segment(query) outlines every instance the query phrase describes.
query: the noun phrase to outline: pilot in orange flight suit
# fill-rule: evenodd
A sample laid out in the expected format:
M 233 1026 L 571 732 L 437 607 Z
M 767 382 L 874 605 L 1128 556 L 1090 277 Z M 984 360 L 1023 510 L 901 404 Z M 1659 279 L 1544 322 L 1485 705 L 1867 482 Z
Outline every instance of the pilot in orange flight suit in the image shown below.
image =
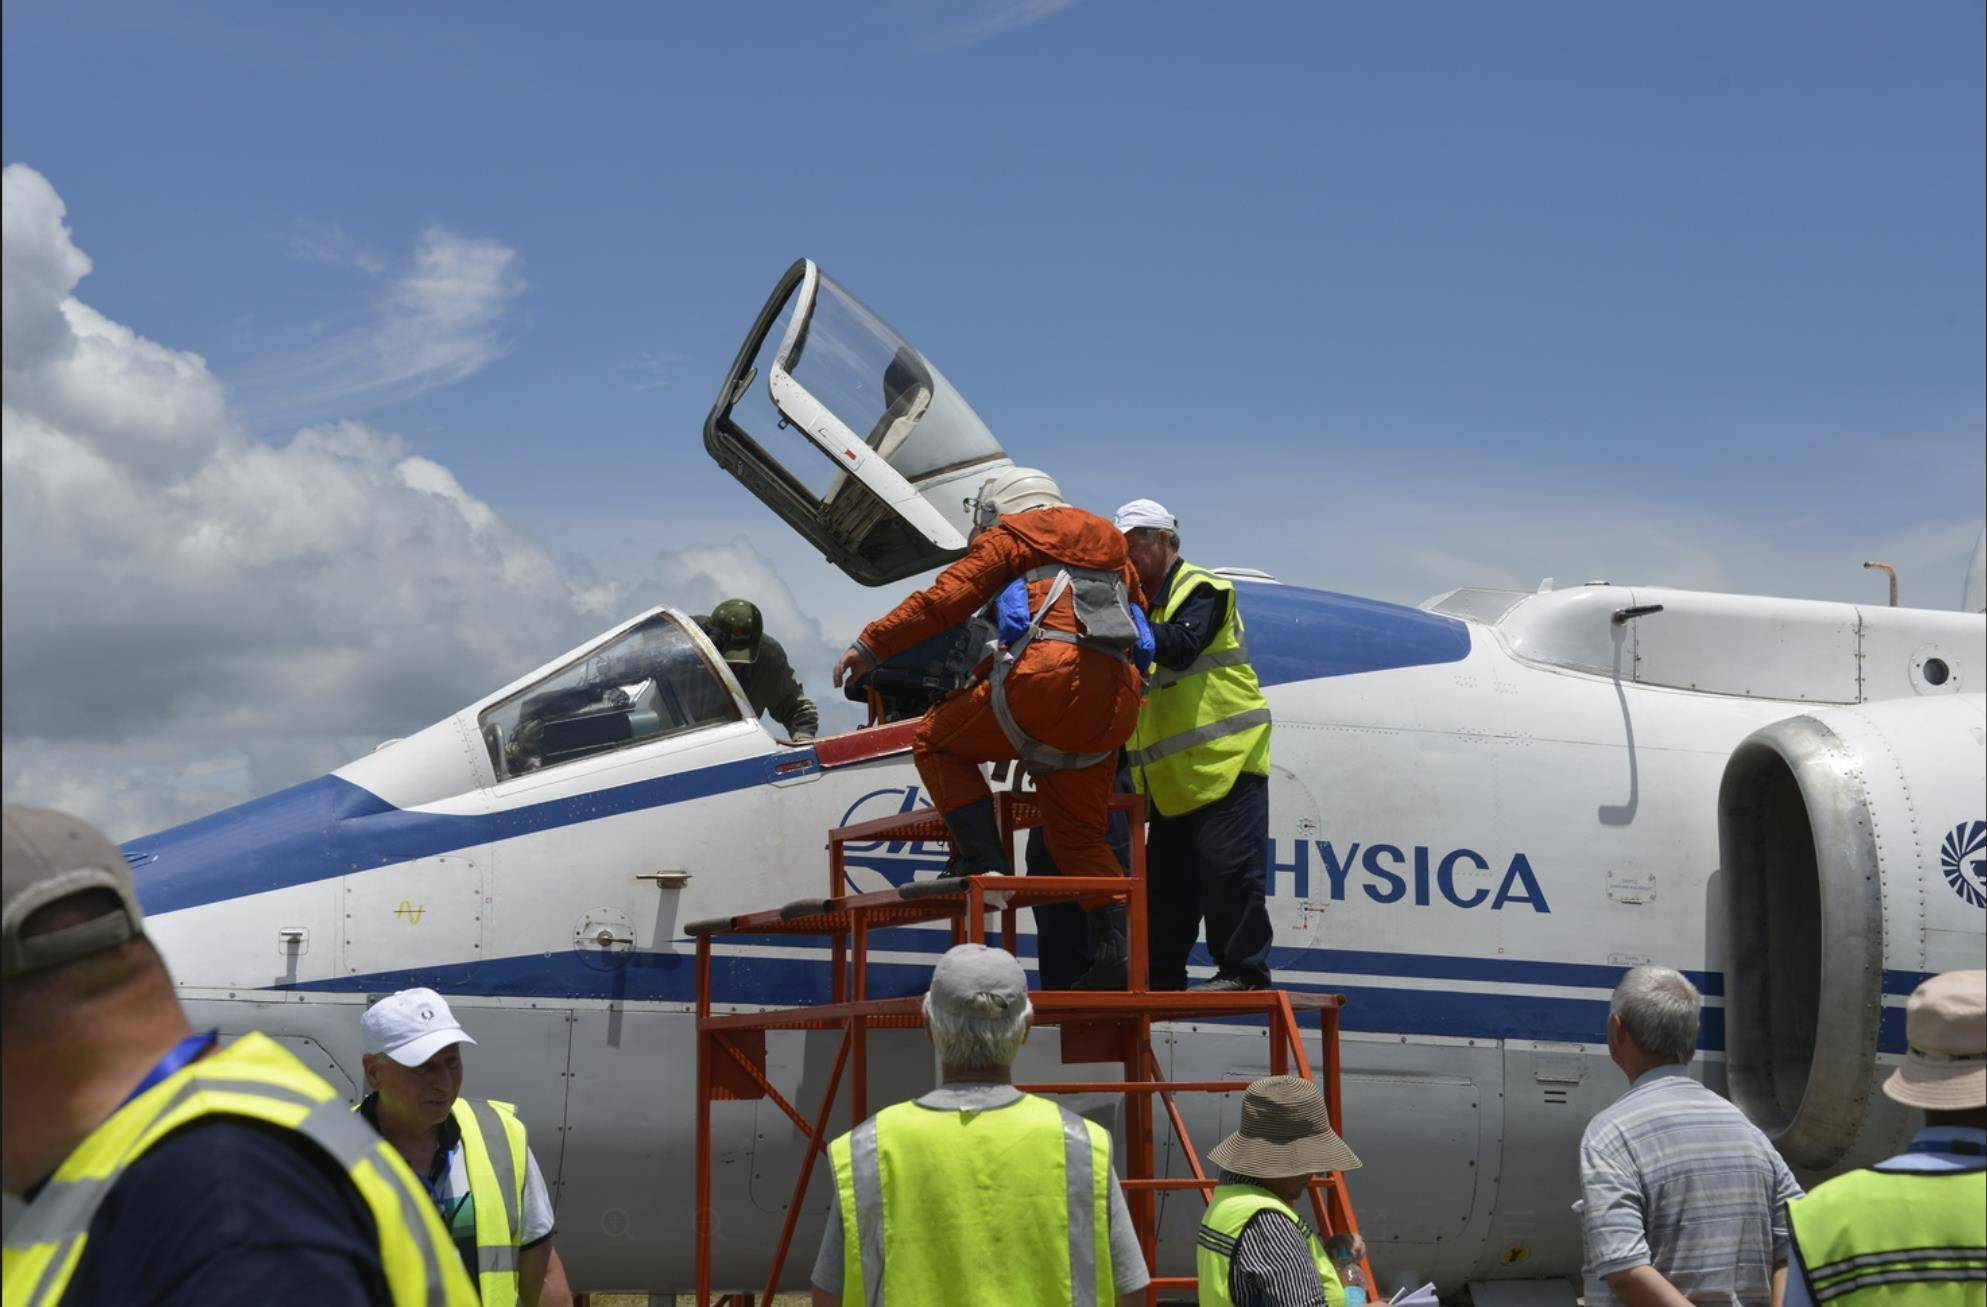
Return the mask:
M 924 784 L 952 834 L 955 855 L 946 876 L 1012 870 L 995 824 L 992 795 L 977 764 L 1020 757 L 1033 774 L 1050 852 L 1063 875 L 1115 877 L 1124 873 L 1107 839 L 1107 809 L 1119 750 L 1136 726 L 1142 677 L 1113 635 L 1098 639 L 1096 630 L 1120 631 L 1103 611 L 1114 603 L 1143 606 L 1143 595 L 1120 532 L 1106 519 L 1065 504 L 1054 480 L 1034 469 L 1012 468 L 986 482 L 976 503 L 976 524 L 967 554 L 886 616 L 868 625 L 835 667 L 834 684 L 973 616 L 1018 578 L 1027 578 L 1028 607 L 1041 621 L 1005 670 L 932 708 L 914 736 L 913 755 Z M 1012 733 L 997 712 L 1002 679 Z M 1079 620 L 1079 602 L 1085 616 L 1100 614 L 1090 634 Z

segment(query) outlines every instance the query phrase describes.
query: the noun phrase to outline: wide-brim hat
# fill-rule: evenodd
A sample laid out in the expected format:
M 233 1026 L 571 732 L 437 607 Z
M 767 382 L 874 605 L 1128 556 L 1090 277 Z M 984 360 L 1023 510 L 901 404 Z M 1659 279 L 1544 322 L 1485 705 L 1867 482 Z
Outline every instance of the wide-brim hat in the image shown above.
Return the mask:
M 1936 1112 L 1987 1108 L 1987 970 L 1944 972 L 1925 981 L 1908 998 L 1906 1012 L 1907 1051 L 1901 1063 L 1882 1085 L 1884 1093 L 1899 1103 Z
M 1208 1152 L 1209 1159 L 1229 1172 L 1254 1178 L 1273 1179 L 1356 1169 L 1363 1164 L 1331 1127 L 1324 1098 L 1315 1083 L 1295 1076 L 1272 1076 L 1255 1081 L 1243 1099 L 1241 1127 Z

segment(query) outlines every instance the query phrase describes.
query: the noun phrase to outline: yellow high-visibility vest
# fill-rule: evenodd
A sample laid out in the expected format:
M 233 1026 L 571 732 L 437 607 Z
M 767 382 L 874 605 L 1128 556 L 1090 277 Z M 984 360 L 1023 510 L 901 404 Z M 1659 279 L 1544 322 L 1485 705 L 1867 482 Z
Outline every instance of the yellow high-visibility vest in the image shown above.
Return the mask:
M 1151 680 L 1127 754 L 1136 790 L 1149 795 L 1156 813 L 1176 817 L 1226 796 L 1242 772 L 1269 775 L 1271 713 L 1249 659 L 1242 619 L 1231 582 L 1194 565 L 1180 564 L 1166 603 L 1152 620 L 1167 622 L 1195 589 L 1210 586 L 1228 597 L 1227 612 L 1221 628 L 1193 664 L 1179 672 L 1157 667 Z
M 844 1256 L 843 1302 L 850 1307 L 1105 1307 L 1115 1301 L 1109 1234 L 1110 1142 L 1105 1129 L 1040 1097 L 1025 1094 L 1015 1103 L 987 1110 L 937 1110 L 912 1103 L 895 1104 L 831 1143 L 830 1152 L 843 1220 Z
M 431 1199 L 399 1154 L 362 1120 L 354 1117 L 336 1090 L 272 1040 L 253 1033 L 166 1078 L 113 1113 L 67 1157 L 4 1240 L 4 1307 L 51 1307 L 61 1301 L 83 1253 L 91 1220 L 124 1171 L 173 1130 L 205 1117 L 229 1114 L 295 1131 L 325 1150 L 346 1174 L 374 1216 L 385 1280 L 395 1307 L 476 1307 L 478 1300 Z
M 1814 1303 L 1866 1307 L 1983 1307 L 1987 1302 L 1987 1166 L 1961 1171 L 1935 1172 L 1856 1170 L 1826 1182 L 1804 1197 L 1788 1203 L 1789 1226 Z
M 1244 1231 L 1251 1221 L 1265 1211 L 1281 1212 L 1305 1231 L 1329 1307 L 1345 1307 L 1345 1293 L 1334 1266 L 1321 1241 L 1300 1218 L 1294 1208 L 1263 1187 L 1247 1184 L 1225 1184 L 1215 1187 L 1197 1236 L 1196 1257 L 1200 1307 L 1233 1307 L 1234 1301 L 1229 1290 L 1232 1261 Z
M 522 1207 L 529 1157 L 526 1131 L 512 1103 L 457 1098 L 451 1113 L 461 1132 L 476 1229 L 478 1287 L 483 1307 L 514 1307 L 519 1301 L 519 1258 L 522 1235 Z

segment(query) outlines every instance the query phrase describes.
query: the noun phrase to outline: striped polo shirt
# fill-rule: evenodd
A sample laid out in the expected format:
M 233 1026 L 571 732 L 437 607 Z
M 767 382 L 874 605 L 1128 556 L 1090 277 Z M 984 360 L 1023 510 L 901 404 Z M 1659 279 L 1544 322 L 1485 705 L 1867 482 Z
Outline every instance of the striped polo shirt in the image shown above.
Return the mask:
M 1621 1301 L 1604 1284 L 1606 1275 L 1651 1264 L 1698 1306 L 1769 1307 L 1771 1270 L 1789 1254 L 1784 1204 L 1803 1193 L 1779 1154 L 1738 1108 L 1690 1077 L 1686 1066 L 1670 1065 L 1646 1071 L 1620 1098 L 1590 1121 L 1581 1145 L 1587 1307 L 1601 1307 Z

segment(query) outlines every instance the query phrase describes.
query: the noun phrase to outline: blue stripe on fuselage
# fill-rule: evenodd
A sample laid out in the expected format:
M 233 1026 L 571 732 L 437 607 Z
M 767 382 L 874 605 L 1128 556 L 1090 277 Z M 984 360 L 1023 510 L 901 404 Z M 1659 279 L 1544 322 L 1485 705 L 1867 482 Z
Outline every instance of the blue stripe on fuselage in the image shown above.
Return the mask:
M 161 914 L 620 814 L 742 789 L 772 781 L 770 758 L 754 758 L 671 775 L 491 814 L 451 815 L 400 809 L 360 786 L 331 774 L 126 845 L 144 911 Z M 1467 626 L 1454 619 L 1392 604 L 1303 588 L 1243 582 L 1237 585 L 1253 661 L 1264 686 L 1460 660 L 1471 647 Z M 771 756 L 789 762 L 796 754 Z
M 493 813 L 457 815 L 398 809 L 365 789 L 335 776 L 322 777 L 224 812 L 124 846 L 144 912 L 158 914 L 320 880 L 574 824 L 739 790 L 772 781 L 774 763 L 792 761 L 794 753 L 779 753 L 715 765 Z
M 419 985 L 448 994 L 517 997 L 689 1003 L 695 1000 L 694 952 L 621 954 L 608 966 L 600 954 L 567 951 L 353 976 L 283 988 L 320 992 L 387 992 Z M 1300 992 L 1342 992 L 1349 998 L 1341 1020 L 1347 1030 L 1469 1038 L 1509 1038 L 1598 1043 L 1609 1012 L 1607 999 L 1499 994 L 1458 989 L 1404 989 L 1386 985 L 1332 986 L 1299 982 L 1284 986 Z M 713 998 L 718 1003 L 781 1006 L 829 1001 L 829 961 L 824 949 L 818 959 L 713 954 Z M 920 994 L 929 986 L 930 965 L 871 960 L 868 987 L 872 999 Z M 1718 1051 L 1724 1044 L 1723 1010 L 1709 1007 L 1701 1014 L 1700 1047 Z M 1313 967 L 1335 969 L 1336 954 L 1329 950 L 1295 950 Z M 1400 955 L 1395 971 L 1436 959 Z M 1206 964 L 1205 951 L 1197 946 L 1192 960 Z M 777 939 L 790 948 L 800 943 L 792 936 Z M 940 941 L 949 941 L 949 932 L 927 932 Z
M 1341 1021 L 1347 1030 L 1413 1035 L 1599 1043 L 1605 1030 L 1609 1000 L 1581 995 L 1491 993 L 1470 988 L 1469 981 L 1609 990 L 1626 967 L 1460 956 L 1404 954 L 1332 949 L 1278 948 L 1270 960 L 1278 972 L 1358 974 L 1372 983 L 1283 982 L 1295 991 L 1344 993 L 1349 1000 Z M 454 995 L 526 998 L 542 1001 L 577 999 L 689 1003 L 695 1000 L 694 949 L 680 940 L 681 953 L 635 952 L 608 959 L 595 952 L 560 951 L 339 978 L 278 988 L 317 992 L 386 992 L 419 985 Z M 713 998 L 717 1003 L 780 1007 L 830 1001 L 827 946 L 806 936 L 729 936 L 725 942 L 818 951 L 818 956 L 795 958 L 744 956 L 713 950 Z M 919 994 L 930 984 L 930 963 L 871 960 L 868 991 L 876 999 Z M 937 954 L 950 944 L 950 931 L 893 926 L 875 931 L 871 946 L 878 950 Z M 1724 1008 L 1708 1005 L 1701 1012 L 1699 1047 L 1715 1051 L 1725 1048 Z M 1901 1009 L 1885 1008 L 1880 1029 L 1879 1052 L 1902 1053 L 1905 1046 Z M 1458 982 L 1440 989 L 1403 988 L 1390 980 L 1438 977 Z M 1722 974 L 1692 972 L 1690 978 L 1708 994 L 1722 993 Z M 1885 985 L 1912 988 L 1926 977 L 1920 972 L 1886 972 Z M 1018 942 L 1021 956 L 1035 956 L 1035 936 L 1024 933 Z M 1204 966 L 1211 962 L 1204 947 L 1196 944 L 1189 961 Z

